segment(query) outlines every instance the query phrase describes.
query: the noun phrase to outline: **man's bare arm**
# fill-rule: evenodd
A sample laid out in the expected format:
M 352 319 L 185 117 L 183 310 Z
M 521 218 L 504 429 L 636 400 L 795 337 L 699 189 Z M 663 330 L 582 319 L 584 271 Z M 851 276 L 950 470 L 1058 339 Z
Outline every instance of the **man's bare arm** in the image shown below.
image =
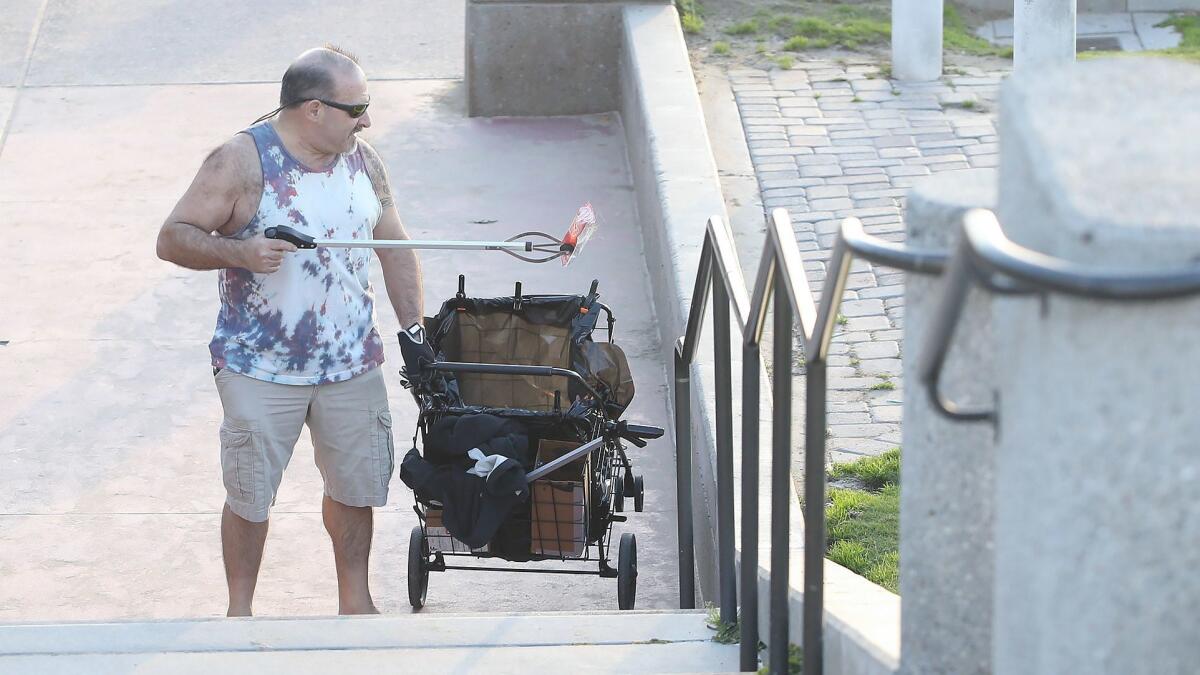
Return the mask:
M 423 290 L 422 276 L 419 258 L 414 250 L 386 249 L 374 249 L 382 267 L 387 293 L 401 326 L 406 327 L 414 323 L 422 323 L 424 315 Z M 394 203 L 385 167 L 375 150 L 366 143 L 360 140 L 369 175 L 382 208 L 382 213 L 372 235 L 377 239 L 409 239 Z
M 246 152 L 254 152 L 253 140 L 239 135 L 225 143 L 206 158 L 197 175 L 162 227 L 157 242 L 157 254 L 162 259 L 194 270 L 205 270 L 240 267 L 264 274 L 277 270 L 284 254 L 296 249 L 286 242 L 257 237 L 243 241 L 214 236 L 214 232 L 232 225 L 241 226 L 236 220 L 247 220 L 245 199 L 248 173 L 254 171 L 248 166 Z

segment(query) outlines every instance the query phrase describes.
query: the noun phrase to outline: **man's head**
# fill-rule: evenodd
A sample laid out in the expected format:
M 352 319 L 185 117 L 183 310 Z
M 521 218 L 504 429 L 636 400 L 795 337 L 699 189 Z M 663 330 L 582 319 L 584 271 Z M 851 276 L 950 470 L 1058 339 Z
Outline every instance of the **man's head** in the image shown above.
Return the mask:
M 281 117 L 318 150 L 331 153 L 347 152 L 355 148 L 355 133 L 371 125 L 370 115 L 365 110 L 365 104 L 369 102 L 366 78 L 353 56 L 333 46 L 304 51 L 290 66 L 283 76 L 280 97 Z

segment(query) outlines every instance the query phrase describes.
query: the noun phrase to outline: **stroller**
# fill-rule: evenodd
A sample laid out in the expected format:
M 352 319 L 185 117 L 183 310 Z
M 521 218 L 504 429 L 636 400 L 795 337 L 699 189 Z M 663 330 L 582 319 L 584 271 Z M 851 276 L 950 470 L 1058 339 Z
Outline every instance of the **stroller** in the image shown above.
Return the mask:
M 631 498 L 635 512 L 643 510 L 644 480 L 633 473 L 623 440 L 640 447 L 664 434 L 663 428 L 629 424 L 620 418 L 635 394 L 626 356 L 612 340 L 615 316 L 599 299 L 597 280 L 586 295 L 523 295 L 519 281 L 512 297 L 470 298 L 465 295 L 465 277 L 460 275 L 457 295 L 443 304 L 438 315 L 399 333 L 405 364 L 401 373 L 420 410 L 412 448 L 401 463 L 400 477 L 414 491 L 419 524 L 411 531 L 408 555 L 408 595 L 414 610 L 425 605 L 430 573 L 458 570 L 591 574 L 617 579 L 618 605 L 621 610 L 634 609 L 637 577 L 636 537 L 631 531 L 621 534 L 615 569 L 609 559 L 613 523 L 625 522 L 624 503 Z M 477 564 L 447 564 L 452 558 L 499 559 L 514 562 L 558 560 L 597 563 L 597 570 L 488 567 Z M 596 342 L 591 338 L 603 313 L 607 320 L 607 342 Z

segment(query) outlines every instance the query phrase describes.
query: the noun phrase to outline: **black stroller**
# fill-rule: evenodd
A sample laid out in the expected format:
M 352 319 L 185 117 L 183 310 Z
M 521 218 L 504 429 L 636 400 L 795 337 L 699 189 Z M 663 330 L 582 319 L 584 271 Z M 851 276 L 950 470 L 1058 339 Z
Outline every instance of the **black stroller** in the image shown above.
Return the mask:
M 465 277 L 459 276 L 459 294 L 444 303 L 436 316 L 399 334 L 405 363 L 402 374 L 420 409 L 413 446 L 401 464 L 400 478 L 416 493 L 419 524 L 411 533 L 408 560 L 408 593 L 414 610 L 425 605 L 430 571 L 469 570 L 591 574 L 618 579 L 618 607 L 634 609 L 638 558 L 634 533 L 621 535 L 616 568 L 608 562 L 613 523 L 625 522 L 624 505 L 629 497 L 636 512 L 643 511 L 644 478 L 634 474 L 623 441 L 642 447 L 665 432 L 662 428 L 628 424 L 620 418 L 635 393 L 625 354 L 611 341 L 615 319 L 609 307 L 599 302 L 598 283 L 594 280 L 587 295 L 523 295 L 518 282 L 513 297 L 470 298 L 465 295 Z M 446 564 L 451 557 L 513 561 L 596 561 L 596 573 L 578 569 L 507 568 Z M 602 313 L 607 319 L 607 343 L 591 339 Z

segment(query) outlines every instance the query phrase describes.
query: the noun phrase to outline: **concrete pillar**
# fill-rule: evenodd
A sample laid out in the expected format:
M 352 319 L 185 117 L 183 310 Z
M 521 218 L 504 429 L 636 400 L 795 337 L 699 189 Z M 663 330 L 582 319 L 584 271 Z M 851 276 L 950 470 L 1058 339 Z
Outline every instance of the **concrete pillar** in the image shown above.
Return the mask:
M 999 675 L 1194 673 L 1200 660 L 1200 468 L 1200 342 L 1197 338 L 1200 299 L 1127 303 L 1098 302 L 1053 296 L 996 300 L 993 321 L 998 363 L 999 433 L 996 462 L 995 672 Z M 1200 71 L 1189 65 L 1142 59 L 1085 62 L 1036 77 L 1011 79 L 1002 88 L 1000 117 L 999 218 L 1009 237 L 1022 246 L 1094 268 L 1104 266 L 1158 272 L 1195 266 L 1200 259 L 1200 202 L 1195 161 L 1200 152 Z
M 1046 68 L 1074 62 L 1076 49 L 1076 0 L 1015 0 L 1014 11 L 1014 73 L 1034 73 Z
M 943 15 L 943 0 L 892 0 L 892 50 L 893 74 L 896 79 L 904 81 L 926 81 L 938 79 L 942 73 Z
M 909 274 L 905 282 L 904 382 L 909 383 L 904 403 L 900 557 L 901 631 L 901 672 L 907 674 L 954 675 L 985 675 L 991 672 L 993 481 L 994 440 L 991 425 L 952 423 L 933 411 L 919 378 L 927 330 L 941 299 L 945 279 Z M 906 216 L 908 245 L 925 249 L 954 250 L 961 236 L 961 216 L 969 208 L 996 208 L 996 172 L 988 168 L 935 175 L 917 183 L 908 198 Z M 941 381 L 946 394 L 964 403 L 989 404 L 994 378 L 988 295 L 977 290 L 969 295 Z

